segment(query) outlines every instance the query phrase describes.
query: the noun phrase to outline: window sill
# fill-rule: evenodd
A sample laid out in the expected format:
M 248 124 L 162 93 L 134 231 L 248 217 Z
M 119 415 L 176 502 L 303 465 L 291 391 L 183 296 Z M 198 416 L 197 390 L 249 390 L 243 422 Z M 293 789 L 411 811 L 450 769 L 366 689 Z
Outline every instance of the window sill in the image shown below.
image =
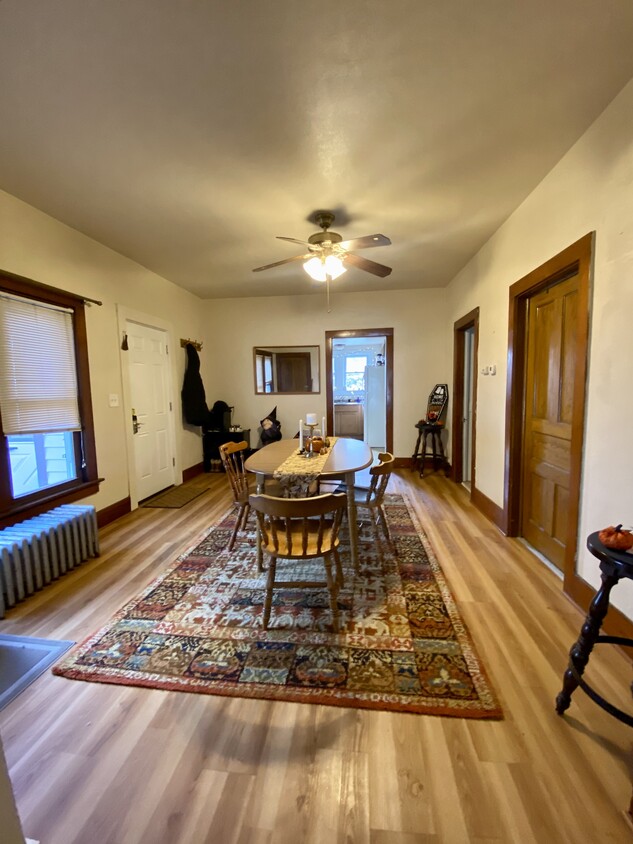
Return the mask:
M 53 492 L 35 502 L 16 503 L 10 509 L 0 512 L 0 529 L 6 527 L 48 511 L 57 506 L 75 501 L 98 492 L 100 483 L 105 479 L 100 478 L 95 480 L 88 481 L 61 492 Z

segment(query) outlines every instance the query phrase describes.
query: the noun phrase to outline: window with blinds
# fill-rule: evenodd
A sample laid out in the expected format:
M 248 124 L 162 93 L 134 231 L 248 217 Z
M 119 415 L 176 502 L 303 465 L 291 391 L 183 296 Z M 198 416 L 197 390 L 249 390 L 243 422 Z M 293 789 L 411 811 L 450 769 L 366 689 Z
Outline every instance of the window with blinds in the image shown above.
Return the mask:
M 39 285 L 28 280 L 0 274 L 0 432 L 2 439 L 0 454 L 0 519 L 14 511 L 22 513 L 44 501 L 52 505 L 96 481 L 96 466 L 85 336 L 84 304 L 77 297 Z
M 80 423 L 72 312 L 48 304 L 0 294 L 0 329 L 3 340 L 0 346 L 0 405 L 4 434 L 20 434 L 80 430 Z

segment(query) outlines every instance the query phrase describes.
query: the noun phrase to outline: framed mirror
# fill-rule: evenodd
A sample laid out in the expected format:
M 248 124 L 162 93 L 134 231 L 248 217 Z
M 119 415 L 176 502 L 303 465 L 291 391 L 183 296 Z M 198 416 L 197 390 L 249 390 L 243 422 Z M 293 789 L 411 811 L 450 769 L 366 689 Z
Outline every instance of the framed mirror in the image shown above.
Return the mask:
M 296 394 L 320 392 L 320 373 L 319 366 L 320 346 L 258 346 L 253 348 L 255 385 L 255 394 Z

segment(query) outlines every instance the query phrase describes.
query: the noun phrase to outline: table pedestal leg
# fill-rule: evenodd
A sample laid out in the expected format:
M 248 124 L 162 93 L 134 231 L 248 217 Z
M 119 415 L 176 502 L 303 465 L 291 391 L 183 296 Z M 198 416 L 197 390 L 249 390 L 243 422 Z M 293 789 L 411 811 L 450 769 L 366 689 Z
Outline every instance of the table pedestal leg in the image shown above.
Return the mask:
M 348 510 L 349 535 L 350 541 L 350 553 L 354 571 L 358 572 L 359 563 L 358 558 L 358 536 L 357 513 L 354 490 L 355 472 L 345 473 L 345 481 L 347 490 Z

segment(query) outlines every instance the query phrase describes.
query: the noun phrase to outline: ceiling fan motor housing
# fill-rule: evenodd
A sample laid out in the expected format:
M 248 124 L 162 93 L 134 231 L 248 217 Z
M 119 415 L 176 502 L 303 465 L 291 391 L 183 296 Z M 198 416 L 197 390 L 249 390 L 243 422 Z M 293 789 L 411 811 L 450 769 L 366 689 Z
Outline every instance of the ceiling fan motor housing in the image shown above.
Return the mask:
M 331 232 L 327 231 L 330 225 L 334 222 L 335 216 L 332 212 L 323 210 L 315 213 L 315 221 L 324 231 L 316 233 L 308 237 L 308 242 L 313 245 L 319 245 L 328 242 L 332 244 L 340 243 L 342 240 L 342 236 L 335 232 Z
M 312 235 L 308 238 L 308 242 L 312 245 L 319 245 L 328 242 L 334 244 L 342 242 L 342 236 L 335 232 L 331 232 L 324 230 L 323 232 L 319 232 Z

